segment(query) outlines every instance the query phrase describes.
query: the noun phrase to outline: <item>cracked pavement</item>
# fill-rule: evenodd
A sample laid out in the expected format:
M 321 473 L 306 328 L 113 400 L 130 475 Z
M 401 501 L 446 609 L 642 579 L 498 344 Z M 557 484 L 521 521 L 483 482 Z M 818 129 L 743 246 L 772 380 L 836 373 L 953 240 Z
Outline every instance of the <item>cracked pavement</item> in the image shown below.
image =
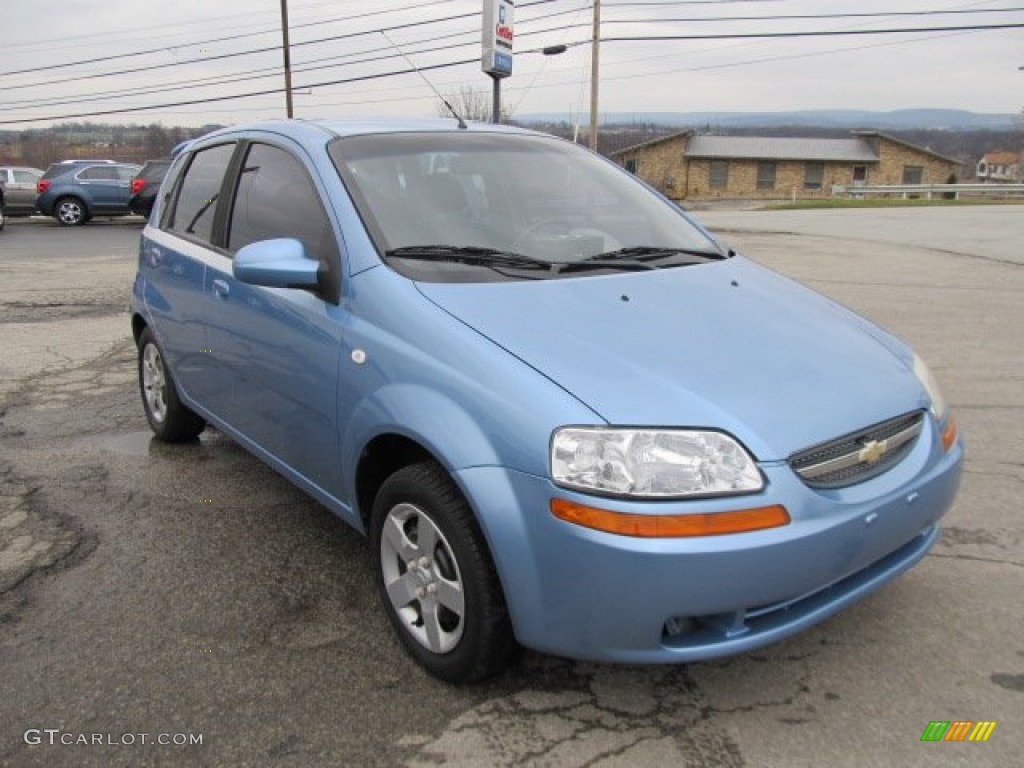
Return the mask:
M 1024 524 L 1020 513 L 1024 478 L 1024 265 L 1024 215 L 1017 205 L 956 209 L 814 212 L 707 211 L 699 217 L 734 247 L 871 317 L 910 341 L 937 373 L 969 447 L 962 489 L 934 550 L 919 566 L 859 604 L 796 638 L 739 657 L 688 666 L 626 667 L 572 662 L 528 652 L 511 672 L 487 684 L 457 689 L 429 679 L 404 656 L 378 606 L 363 539 L 233 443 L 210 429 L 197 445 L 169 446 L 151 442 L 136 390 L 135 358 L 126 311 L 139 224 L 101 221 L 70 231 L 46 221 L 11 220 L 0 238 L 0 657 L 4 695 L 0 701 L 0 766 L 459 766 L 644 767 L 651 766 L 1015 766 L 1024 752 Z M 201 733 L 201 746 L 26 744 L 22 734 L 31 727 L 77 734 Z M 920 743 L 921 734 L 931 720 L 994 720 L 999 724 L 985 744 Z

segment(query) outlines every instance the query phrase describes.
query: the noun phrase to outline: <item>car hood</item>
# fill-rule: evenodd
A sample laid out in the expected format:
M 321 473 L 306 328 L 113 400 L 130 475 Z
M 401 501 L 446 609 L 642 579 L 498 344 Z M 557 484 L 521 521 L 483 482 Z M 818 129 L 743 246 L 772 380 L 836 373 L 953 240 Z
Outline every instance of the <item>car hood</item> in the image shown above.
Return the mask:
M 618 425 L 703 427 L 726 430 L 742 440 L 760 461 L 781 460 L 804 448 L 925 406 L 926 398 L 910 367 L 911 351 L 888 334 L 843 307 L 740 256 L 723 262 L 661 270 L 552 280 L 466 284 L 419 283 L 419 290 L 434 303 L 555 382 L 609 423 Z

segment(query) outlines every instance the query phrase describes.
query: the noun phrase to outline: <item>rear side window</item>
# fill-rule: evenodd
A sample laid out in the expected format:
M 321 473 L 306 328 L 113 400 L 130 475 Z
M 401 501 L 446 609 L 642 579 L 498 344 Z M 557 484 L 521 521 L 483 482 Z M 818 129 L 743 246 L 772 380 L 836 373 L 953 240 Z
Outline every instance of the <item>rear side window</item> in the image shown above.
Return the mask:
M 290 237 L 300 240 L 305 247 L 307 256 L 328 266 L 336 249 L 333 231 L 321 203 L 319 195 L 303 165 L 288 152 L 270 145 L 255 143 L 249 149 L 241 170 L 229 227 L 228 248 L 232 253 L 251 243 L 274 238 Z
M 210 242 L 217 201 L 224 175 L 235 148 L 235 144 L 223 144 L 199 151 L 194 155 L 182 181 L 174 210 L 168 224 L 168 229 L 184 235 Z
M 119 180 L 118 168 L 112 166 L 93 166 L 80 171 L 77 175 L 77 179 L 85 181 L 98 181 Z

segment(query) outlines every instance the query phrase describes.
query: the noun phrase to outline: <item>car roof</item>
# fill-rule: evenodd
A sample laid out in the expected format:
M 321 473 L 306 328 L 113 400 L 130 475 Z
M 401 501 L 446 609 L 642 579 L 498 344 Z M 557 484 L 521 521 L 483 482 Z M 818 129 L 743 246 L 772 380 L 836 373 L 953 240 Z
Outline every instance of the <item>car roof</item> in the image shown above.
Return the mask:
M 114 164 L 118 162 L 111 159 L 70 159 L 56 162 L 50 165 L 52 166 L 83 164 Z
M 548 135 L 512 126 L 472 121 L 465 123 L 466 128 L 460 129 L 455 118 L 416 119 L 383 119 L 370 119 L 277 120 L 238 125 L 218 130 L 193 141 L 193 145 L 206 144 L 219 138 L 225 138 L 251 131 L 277 133 L 299 140 L 314 140 L 318 137 L 327 138 L 375 134 L 395 134 L 415 132 L 480 133 L 501 133 L 521 135 Z

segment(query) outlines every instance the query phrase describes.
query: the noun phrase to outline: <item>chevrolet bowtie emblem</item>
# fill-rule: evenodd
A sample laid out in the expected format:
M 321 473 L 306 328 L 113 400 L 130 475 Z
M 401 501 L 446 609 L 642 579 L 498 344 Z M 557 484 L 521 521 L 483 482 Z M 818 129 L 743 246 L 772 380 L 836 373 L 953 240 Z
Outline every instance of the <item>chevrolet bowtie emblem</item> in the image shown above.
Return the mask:
M 885 454 L 888 448 L 886 440 L 878 441 L 871 440 L 865 443 L 859 452 L 858 457 L 860 461 L 869 464 L 873 464 L 880 460 Z

